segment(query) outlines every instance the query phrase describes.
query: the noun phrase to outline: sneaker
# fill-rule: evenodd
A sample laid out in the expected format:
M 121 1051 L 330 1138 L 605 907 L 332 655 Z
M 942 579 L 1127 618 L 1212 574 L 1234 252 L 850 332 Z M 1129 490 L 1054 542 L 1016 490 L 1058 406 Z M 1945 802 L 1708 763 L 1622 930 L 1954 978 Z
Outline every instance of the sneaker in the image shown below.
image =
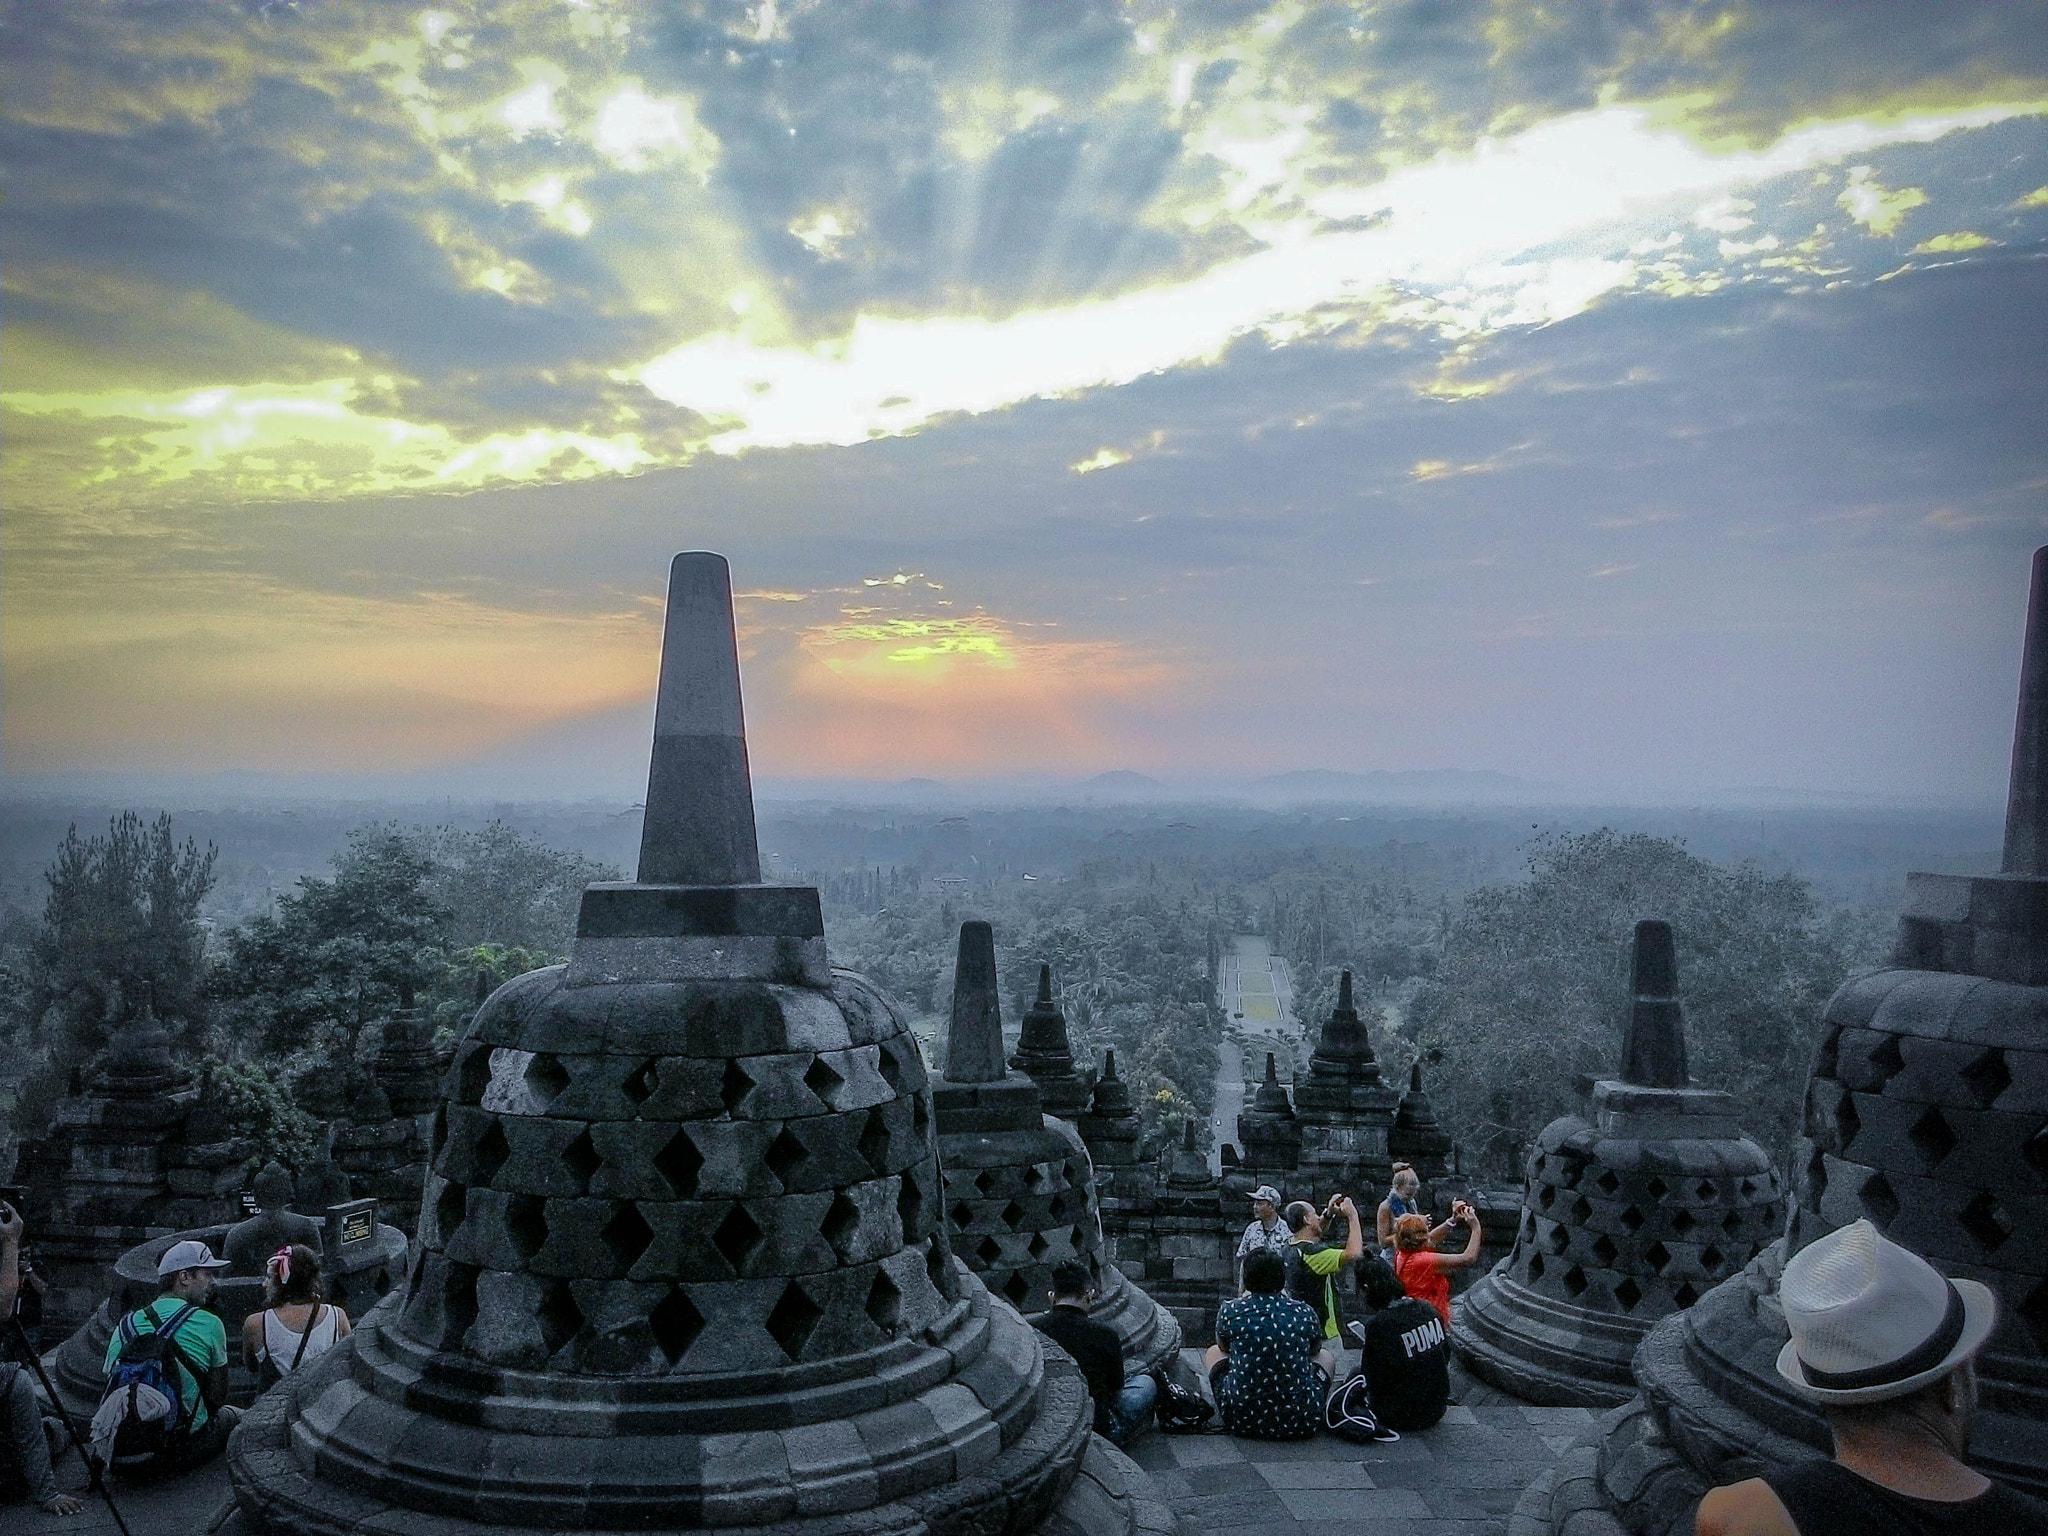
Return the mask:
M 1375 1427 L 1372 1438 L 1375 1443 L 1391 1443 L 1398 1442 L 1401 1438 L 1400 1433 L 1375 1421 Z

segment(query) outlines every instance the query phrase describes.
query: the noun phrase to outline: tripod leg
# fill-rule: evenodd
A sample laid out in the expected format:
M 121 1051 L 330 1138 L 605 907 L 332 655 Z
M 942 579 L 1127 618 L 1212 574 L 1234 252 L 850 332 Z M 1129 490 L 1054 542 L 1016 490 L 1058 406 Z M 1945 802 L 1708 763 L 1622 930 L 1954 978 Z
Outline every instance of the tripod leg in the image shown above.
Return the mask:
M 98 1464 L 91 1455 L 84 1437 L 55 1389 L 18 1318 L 9 1318 L 21 1354 L 28 1360 L 52 1407 L 66 1427 L 73 1445 L 88 1470 L 91 1488 L 101 1494 L 121 1536 L 131 1536 Z

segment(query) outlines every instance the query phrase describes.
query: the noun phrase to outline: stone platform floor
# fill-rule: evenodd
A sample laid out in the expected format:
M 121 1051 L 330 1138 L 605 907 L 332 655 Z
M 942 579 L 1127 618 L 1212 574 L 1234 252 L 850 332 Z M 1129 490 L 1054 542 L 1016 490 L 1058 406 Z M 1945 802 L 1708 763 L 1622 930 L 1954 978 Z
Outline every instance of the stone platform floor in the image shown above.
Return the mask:
M 1526 1486 L 1547 1470 L 1593 1417 L 1589 1409 L 1530 1406 L 1474 1380 L 1453 1366 L 1452 1404 L 1440 1424 L 1391 1444 L 1358 1446 L 1327 1435 L 1306 1442 L 1272 1443 L 1215 1435 L 1142 1437 L 1128 1454 L 1149 1472 L 1181 1520 L 1184 1536 L 1369 1536 L 1380 1531 L 1418 1536 L 1488 1536 L 1507 1531 L 1508 1514 Z M 1353 1354 L 1343 1364 L 1347 1374 L 1357 1361 Z M 1185 1355 L 1199 1371 L 1199 1353 Z
M 1416 1536 L 1488 1536 L 1506 1532 L 1508 1515 L 1523 1489 L 1550 1466 L 1593 1416 L 1588 1409 L 1528 1406 L 1466 1376 L 1453 1366 L 1453 1404 L 1441 1424 L 1388 1445 L 1356 1446 L 1328 1435 L 1298 1443 L 1267 1443 L 1215 1434 L 1141 1437 L 1128 1454 L 1149 1472 L 1181 1520 L 1184 1536 L 1371 1536 L 1378 1531 Z M 176 1481 L 148 1488 L 117 1487 L 114 1495 L 132 1536 L 206 1536 L 232 1499 L 225 1464 L 219 1460 Z M 60 1485 L 89 1501 L 84 1514 L 60 1519 L 22 1503 L 0 1507 L 0 1532 L 7 1536 L 121 1536 L 103 1500 L 86 1492 L 83 1469 L 73 1453 L 58 1468 Z M 1200 1353 L 1190 1350 L 1184 1355 L 1199 1374 Z

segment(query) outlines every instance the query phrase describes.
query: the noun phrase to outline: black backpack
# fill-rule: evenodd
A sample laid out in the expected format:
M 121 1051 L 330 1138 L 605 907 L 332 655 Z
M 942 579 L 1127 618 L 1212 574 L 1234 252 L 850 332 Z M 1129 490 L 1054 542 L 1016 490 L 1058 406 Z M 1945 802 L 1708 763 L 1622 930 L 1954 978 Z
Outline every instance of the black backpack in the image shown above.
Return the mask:
M 1171 1380 L 1161 1371 L 1153 1375 L 1159 1389 L 1156 1401 L 1155 1414 L 1158 1428 L 1162 1434 L 1190 1434 L 1203 1432 L 1215 1412 L 1214 1406 L 1198 1393 Z
M 198 1308 L 189 1302 L 161 1324 L 151 1312 L 152 1332 L 142 1332 L 135 1321 L 147 1308 L 123 1316 L 117 1328 L 122 1347 L 109 1373 L 101 1404 L 121 1394 L 127 1398 L 124 1416 L 114 1438 L 112 1461 L 118 1467 L 147 1462 L 161 1455 L 189 1431 L 177 1374 L 183 1372 L 197 1382 L 199 1374 L 172 1335 Z M 162 1418 L 144 1421 L 136 1411 L 136 1393 L 140 1387 L 149 1387 L 168 1399 L 171 1411 Z
M 1353 1375 L 1327 1397 L 1324 1410 L 1324 1427 L 1329 1432 L 1354 1443 L 1391 1443 L 1401 1439 L 1397 1431 L 1381 1426 L 1373 1410 L 1366 1378 L 1362 1373 Z

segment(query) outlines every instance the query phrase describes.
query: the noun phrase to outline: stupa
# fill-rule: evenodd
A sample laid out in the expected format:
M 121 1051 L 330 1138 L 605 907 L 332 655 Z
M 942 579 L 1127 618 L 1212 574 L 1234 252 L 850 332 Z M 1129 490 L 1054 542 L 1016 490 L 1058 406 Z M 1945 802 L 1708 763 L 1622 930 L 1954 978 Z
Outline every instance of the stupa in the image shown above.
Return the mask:
M 1393 1128 L 1388 1135 L 1391 1160 L 1409 1164 L 1426 1186 L 1449 1175 L 1452 1167 L 1453 1139 L 1442 1127 L 1423 1084 L 1422 1064 L 1419 1060 L 1411 1064 L 1409 1089 L 1400 1099 Z
M 1226 1209 L 1222 1179 L 1210 1164 L 1200 1136 L 1201 1124 L 1192 1116 L 1183 1122 L 1182 1136 L 1169 1153 L 1166 1171 L 1151 1205 L 1146 1288 L 1172 1311 L 1189 1343 L 1203 1348 L 1212 1342 L 1216 1307 L 1231 1293 L 1235 1277 L 1234 1250 L 1246 1212 L 1240 1203 Z
M 1050 966 L 1041 963 L 1035 1001 L 1022 1017 L 1018 1047 L 1010 1059 L 1010 1066 L 1027 1074 L 1038 1087 L 1045 1112 L 1071 1121 L 1091 1103 L 1091 1085 L 1076 1069 L 1064 1014 L 1053 998 Z
M 1979 1280 L 1998 1294 L 2000 1321 L 1977 1365 L 1980 1399 L 1970 1459 L 1988 1473 L 2048 1496 L 2048 548 L 2034 554 L 2001 873 L 1982 876 L 1910 874 L 1891 967 L 1850 979 L 1829 1001 L 1809 1082 L 1788 1235 L 1645 1339 L 1634 1364 L 1637 1395 L 1526 1492 L 1510 1529 L 1521 1535 L 1613 1536 L 1690 1530 L 1691 1513 L 1706 1487 L 1755 1475 L 1766 1466 L 1827 1454 L 1825 1422 L 1778 1377 L 1774 1360 L 1788 1336 L 1774 1294 L 1787 1256 L 1829 1231 L 1863 1216 L 1949 1274 Z
M 1320 1204 L 1339 1191 L 1348 1195 L 1369 1211 L 1390 1175 L 1389 1138 L 1401 1095 L 1385 1082 L 1366 1028 L 1353 1004 L 1352 973 L 1342 971 L 1337 1004 L 1324 1024 L 1306 1072 L 1294 1083 L 1294 1105 L 1302 1136 L 1300 1165 L 1302 1196 Z
M 1262 1185 L 1271 1184 L 1285 1193 L 1299 1166 L 1303 1132 L 1285 1085 L 1279 1080 L 1275 1053 L 1267 1052 L 1263 1078 L 1248 1104 L 1236 1117 L 1236 1130 L 1241 1156 L 1235 1173 L 1226 1173 L 1225 1182 L 1233 1195 L 1246 1193 Z
M 1109 1049 L 1096 1079 L 1088 1107 L 1075 1123 L 1088 1149 L 1097 1180 L 1097 1208 L 1104 1239 L 1104 1259 L 1131 1279 L 1145 1278 L 1153 1180 L 1141 1154 L 1142 1126 L 1128 1087 L 1118 1073 L 1114 1049 Z
M 1079 1372 L 952 1257 L 943 1233 L 931 1094 L 919 1048 L 895 1003 L 861 977 L 828 966 L 817 891 L 760 882 L 727 562 L 699 552 L 672 563 L 639 878 L 587 888 L 570 961 L 509 980 L 479 1009 L 458 1045 L 434 1127 L 417 1254 L 402 1293 L 373 1310 L 344 1345 L 293 1375 L 247 1414 L 227 1453 L 242 1516 L 264 1530 L 306 1536 L 398 1529 L 475 1536 L 506 1529 L 676 1531 L 771 1526 L 779 1533 L 1120 1532 L 1171 1526 L 1134 1467 L 1090 1434 L 1091 1408 Z
M 945 1071 L 933 1088 L 947 1227 L 955 1250 L 988 1287 L 1028 1317 L 1049 1308 L 1052 1265 L 1071 1259 L 1085 1263 L 1096 1278 L 1097 1298 L 1090 1315 L 1117 1330 L 1128 1370 L 1162 1370 L 1174 1360 L 1181 1343 L 1175 1319 L 1105 1259 L 1091 1157 L 1076 1126 L 1045 1112 L 1033 1079 L 1004 1066 L 993 935 L 989 923 L 973 919 L 961 925 Z
M 1551 1406 L 1615 1406 L 1633 1395 L 1630 1359 L 1653 1325 L 1738 1271 L 1776 1236 L 1785 1215 L 1769 1154 L 1739 1130 L 1731 1096 L 1692 1084 L 1688 1072 L 1672 930 L 1666 922 L 1646 919 L 1634 928 L 1631 1009 L 1619 1076 L 1593 1087 L 1590 1118 L 1566 1115 L 1543 1128 L 1529 1157 L 1520 1228 L 1511 1255 L 1465 1294 L 1453 1316 L 1452 1337 L 1461 1359 L 1476 1375 L 1528 1401 Z

